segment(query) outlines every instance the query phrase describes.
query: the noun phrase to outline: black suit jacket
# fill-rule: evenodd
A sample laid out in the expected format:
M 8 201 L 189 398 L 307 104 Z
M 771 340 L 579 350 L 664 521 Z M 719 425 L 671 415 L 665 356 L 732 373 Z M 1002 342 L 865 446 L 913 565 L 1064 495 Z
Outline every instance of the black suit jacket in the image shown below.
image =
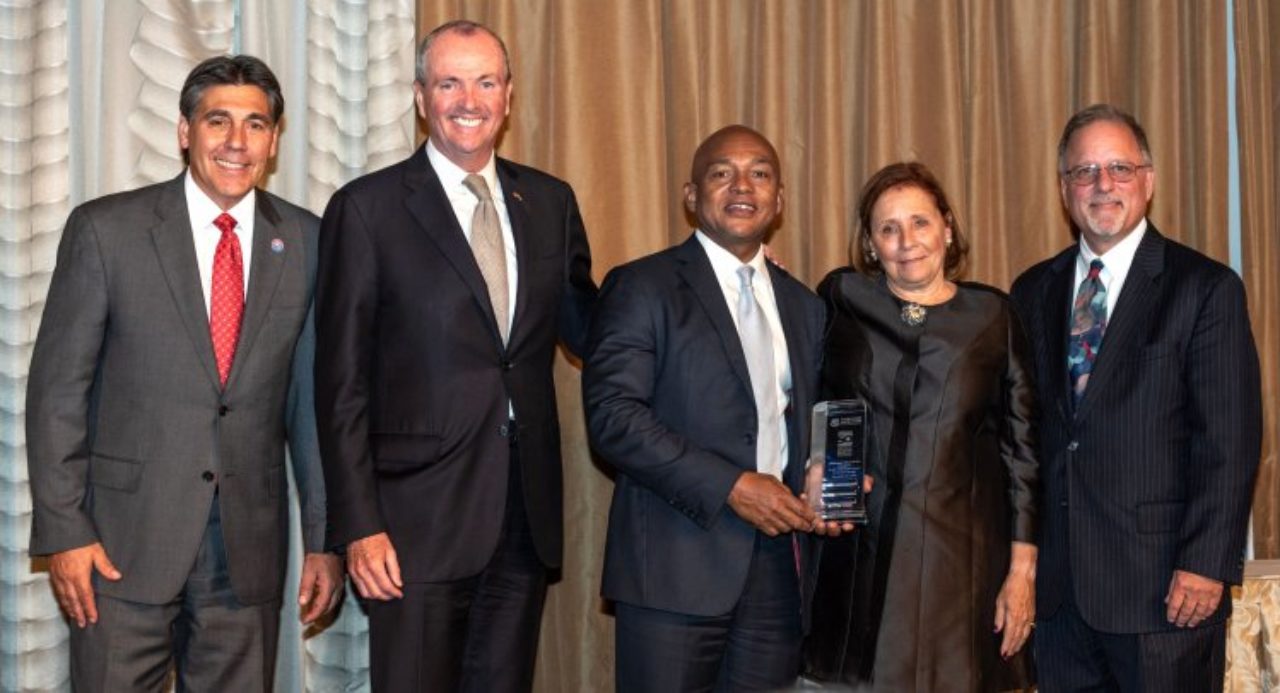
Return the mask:
M 611 509 L 603 577 L 604 597 L 639 606 L 695 615 L 717 615 L 729 612 L 743 590 L 757 530 L 737 516 L 726 502 L 730 490 L 742 472 L 756 470 L 757 415 L 747 366 L 735 325 L 706 253 L 695 237 L 683 244 L 614 269 L 606 279 L 592 327 L 583 376 L 584 397 L 592 447 L 619 470 Z M 817 393 L 825 308 L 813 293 L 782 270 L 770 264 L 770 276 L 789 351 L 793 385 L 787 416 L 789 455 L 784 481 L 799 493 L 809 438 L 809 413 Z
M 579 354 L 596 288 L 590 276 L 589 250 L 576 200 L 569 185 L 541 172 L 499 158 L 497 166 L 516 245 L 518 267 L 517 296 L 508 344 L 502 345 L 484 281 L 439 180 L 421 147 L 408 160 L 353 181 L 333 195 L 322 220 L 317 305 L 316 404 L 329 501 L 332 544 L 338 545 L 383 531 L 390 533 L 406 581 L 442 581 L 478 574 L 496 548 L 506 497 L 510 436 L 517 436 L 525 503 L 538 555 L 548 567 L 559 566 L 562 552 L 562 477 L 553 369 L 557 337 Z M 508 402 L 513 406 L 519 430 L 508 429 Z
M 1037 617 L 1050 617 L 1066 597 L 1073 599 L 1085 621 L 1098 630 L 1121 633 L 1153 632 L 1175 628 L 1166 621 L 1164 600 L 1175 568 L 1231 583 L 1241 581 L 1245 535 L 1260 447 L 1261 413 L 1258 360 L 1250 328 L 1242 282 L 1232 270 L 1163 236 L 1149 224 L 1110 320 L 1089 383 L 1079 407 L 1072 406 L 1066 354 L 1078 245 L 1030 269 L 1015 281 L 1011 295 L 1033 342 L 1042 415 L 1041 425 L 1043 502 L 1037 586 Z M 1231 608 L 1226 597 L 1210 623 L 1226 618 Z

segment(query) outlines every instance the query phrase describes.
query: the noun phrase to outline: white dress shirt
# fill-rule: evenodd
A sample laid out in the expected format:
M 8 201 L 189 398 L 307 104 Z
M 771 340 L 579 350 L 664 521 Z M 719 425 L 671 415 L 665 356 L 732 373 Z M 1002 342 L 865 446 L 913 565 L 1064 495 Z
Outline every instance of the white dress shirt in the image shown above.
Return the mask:
M 1100 258 L 1104 265 L 1099 277 L 1106 289 L 1107 319 L 1108 325 L 1114 313 L 1117 301 L 1133 262 L 1138 247 L 1148 227 L 1148 222 L 1144 217 L 1135 229 L 1127 236 L 1101 256 L 1092 251 L 1082 233 L 1079 242 L 1080 251 L 1077 258 L 1074 287 L 1072 298 L 1073 302 L 1081 284 L 1088 275 L 1089 266 L 1094 258 Z
M 196 183 L 188 169 L 184 182 L 185 195 L 194 244 L 200 281 L 206 308 L 206 318 L 209 314 L 214 258 L 222 233 L 212 222 L 224 212 Z M 243 262 L 243 276 L 245 296 L 247 300 L 253 246 L 252 242 L 256 211 L 256 189 L 252 189 L 239 202 L 227 211 L 237 222 L 234 231 L 239 241 Z
M 788 441 L 785 412 L 789 405 L 792 383 L 788 349 L 768 269 L 761 249 L 747 264 L 755 269 L 751 287 L 762 310 L 771 335 L 778 409 L 773 412 L 760 412 L 759 427 L 770 425 L 778 427 L 782 453 L 770 468 L 756 470 L 781 479 L 788 457 Z M 735 325 L 739 329 L 737 307 L 740 294 L 740 278 L 737 272 L 744 264 L 734 255 L 713 241 L 699 229 L 695 235 L 707 254 Z

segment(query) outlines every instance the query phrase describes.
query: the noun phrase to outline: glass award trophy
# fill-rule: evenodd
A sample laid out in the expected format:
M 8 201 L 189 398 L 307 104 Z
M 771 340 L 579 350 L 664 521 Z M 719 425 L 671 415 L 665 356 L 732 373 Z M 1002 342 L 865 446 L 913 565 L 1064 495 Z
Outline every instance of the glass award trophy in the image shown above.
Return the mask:
M 806 491 L 810 504 L 823 520 L 864 524 L 868 521 L 863 485 L 868 444 L 868 428 L 870 424 L 869 406 L 861 399 L 821 401 L 813 407 L 811 447 L 806 476 Z

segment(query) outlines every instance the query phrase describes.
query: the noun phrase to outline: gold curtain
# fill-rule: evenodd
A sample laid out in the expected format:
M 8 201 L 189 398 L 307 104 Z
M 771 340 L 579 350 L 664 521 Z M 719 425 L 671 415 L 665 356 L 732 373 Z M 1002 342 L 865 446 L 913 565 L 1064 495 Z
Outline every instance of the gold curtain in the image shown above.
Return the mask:
M 1280 416 L 1280 273 L 1276 272 L 1280 264 L 1280 6 L 1273 0 L 1235 0 L 1237 107 L 1239 127 L 1243 274 L 1248 294 L 1254 334 L 1262 360 L 1264 431 L 1262 463 L 1255 492 L 1254 519 L 1255 553 L 1260 558 L 1280 558 L 1280 510 L 1277 506 L 1280 472 L 1277 463 L 1278 430 L 1276 417 Z
M 1227 212 L 1226 3 L 1219 0 L 1124 0 L 1013 2 L 998 0 L 626 0 L 418 0 L 420 34 L 452 18 L 484 22 L 504 37 L 511 54 L 516 90 L 501 154 L 566 178 L 577 191 L 591 240 L 597 279 L 616 265 L 681 241 L 691 232 L 678 196 L 694 149 L 702 138 L 725 123 L 740 122 L 759 129 L 775 143 L 782 159 L 787 201 L 783 222 L 771 245 L 791 271 L 810 285 L 847 260 L 848 235 L 859 189 L 870 173 L 892 160 L 919 159 L 933 168 L 947 188 L 973 246 L 968 277 L 1006 289 L 1021 270 L 1072 243 L 1056 184 L 1056 142 L 1070 113 L 1092 102 L 1109 101 L 1133 112 L 1147 128 L 1159 177 L 1152 218 L 1161 231 L 1225 262 L 1228 256 Z M 536 687 L 540 691 L 612 690 L 613 625 L 598 594 L 611 482 L 605 464 L 591 458 L 585 439 L 577 369 L 563 361 L 557 366 L 566 471 L 566 553 L 562 579 L 551 590 L 544 619 Z M 1274 411 L 1280 326 L 1274 318 L 1280 287 L 1262 274 L 1280 254 L 1276 229 L 1275 121 L 1273 60 L 1241 67 L 1272 88 L 1249 107 L 1268 145 L 1257 154 L 1269 177 L 1246 200 L 1265 200 L 1267 215 L 1246 218 L 1247 276 L 1268 386 L 1269 413 Z M 1245 14 L 1271 14 L 1271 33 L 1255 40 L 1275 55 L 1277 12 L 1270 0 L 1236 0 L 1252 32 L 1263 28 Z M 1274 493 L 1259 493 L 1261 534 L 1260 555 L 1276 555 Z M 1274 463 L 1276 425 L 1268 418 L 1268 454 Z

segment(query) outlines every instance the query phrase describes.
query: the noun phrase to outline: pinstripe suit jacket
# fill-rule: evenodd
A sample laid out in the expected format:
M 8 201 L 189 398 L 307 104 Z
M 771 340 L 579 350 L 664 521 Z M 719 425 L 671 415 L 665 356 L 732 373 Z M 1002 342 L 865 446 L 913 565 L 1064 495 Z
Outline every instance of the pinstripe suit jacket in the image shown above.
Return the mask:
M 1011 295 L 1033 343 L 1041 408 L 1042 518 L 1037 586 L 1037 615 L 1049 618 L 1064 599 L 1071 598 L 1090 627 L 1107 632 L 1136 633 L 1168 630 L 1164 600 L 1173 570 L 1180 569 L 1232 584 L 1241 581 L 1242 555 L 1255 475 L 1260 456 L 1261 416 L 1258 360 L 1250 328 L 1242 282 L 1231 269 L 1163 236 L 1149 225 L 1111 317 L 1089 385 L 1078 407 L 1071 405 L 1067 360 L 1068 323 L 1074 294 L 1076 245 L 1029 269 L 1014 284 Z M 1229 616 L 1230 600 L 1225 598 L 1210 623 Z

